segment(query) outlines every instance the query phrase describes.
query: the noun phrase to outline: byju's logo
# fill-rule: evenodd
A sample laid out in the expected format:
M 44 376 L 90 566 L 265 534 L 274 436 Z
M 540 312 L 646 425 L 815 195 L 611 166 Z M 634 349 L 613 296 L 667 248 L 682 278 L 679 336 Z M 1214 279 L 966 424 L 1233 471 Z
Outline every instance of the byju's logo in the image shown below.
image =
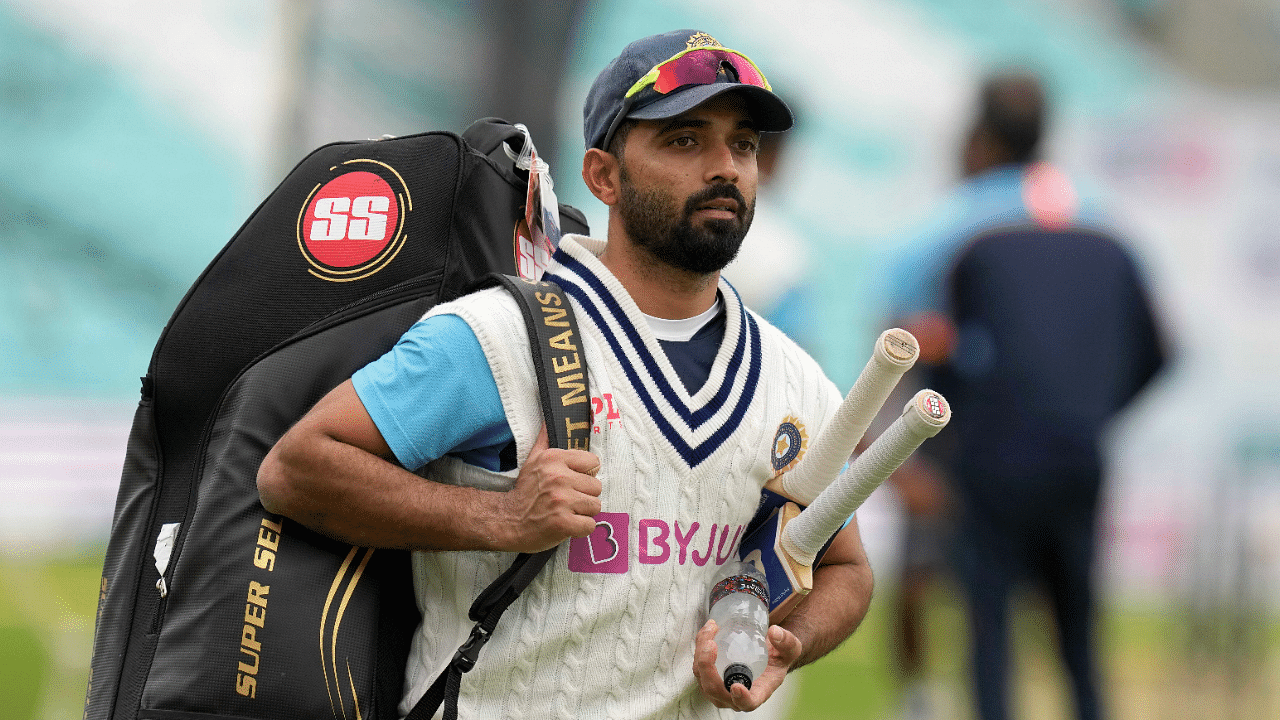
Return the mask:
M 699 567 L 713 561 L 717 565 L 722 565 L 734 556 L 745 525 L 713 523 L 709 526 L 695 520 L 686 527 L 679 521 L 670 522 L 655 518 L 639 518 L 637 525 L 636 557 L 640 565 L 684 564 L 691 563 Z M 570 541 L 568 567 L 570 571 L 582 573 L 625 573 L 630 570 L 630 514 L 604 512 L 595 516 L 596 526 L 592 534 L 584 538 L 575 538 Z
M 573 538 L 570 543 L 569 554 L 569 569 L 574 572 L 591 573 L 626 573 L 629 568 L 629 514 L 602 512 L 595 517 L 596 527 L 592 534 L 584 538 Z

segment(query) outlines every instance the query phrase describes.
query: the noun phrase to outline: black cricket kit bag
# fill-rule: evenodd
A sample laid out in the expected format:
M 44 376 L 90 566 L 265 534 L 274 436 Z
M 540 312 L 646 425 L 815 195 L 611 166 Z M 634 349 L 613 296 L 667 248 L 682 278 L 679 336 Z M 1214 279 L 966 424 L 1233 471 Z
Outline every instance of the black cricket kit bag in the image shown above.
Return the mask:
M 442 131 L 376 141 L 329 144 L 308 155 L 260 205 L 188 291 L 162 333 L 152 356 L 128 443 L 102 579 L 85 716 L 89 720 L 199 720 L 205 718 L 382 720 L 396 715 L 410 640 L 420 619 L 412 593 L 408 552 L 352 547 L 262 509 L 256 487 L 257 467 L 274 442 L 324 394 L 383 353 L 434 304 L 460 296 L 492 272 L 534 277 L 563 230 L 586 233 L 586 220 L 578 210 L 556 203 L 523 128 L 485 118 L 460 135 Z

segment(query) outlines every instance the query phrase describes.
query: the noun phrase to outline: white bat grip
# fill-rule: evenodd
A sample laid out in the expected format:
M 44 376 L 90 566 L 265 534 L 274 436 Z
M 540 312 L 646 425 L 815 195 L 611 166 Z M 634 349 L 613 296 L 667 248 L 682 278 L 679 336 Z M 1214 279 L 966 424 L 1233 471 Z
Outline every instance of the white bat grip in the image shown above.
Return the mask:
M 914 336 L 902 329 L 894 328 L 885 331 L 878 337 L 872 356 L 832 418 L 815 439 L 813 446 L 797 466 L 781 478 L 783 493 L 803 505 L 809 505 L 836 476 L 852 454 L 867 429 L 902 376 L 915 362 L 919 354 L 919 346 Z
M 785 552 L 802 565 L 811 565 L 824 544 L 881 483 L 894 471 L 927 439 L 937 434 L 950 420 L 950 407 L 940 394 L 928 389 L 919 391 L 904 409 L 904 413 L 851 464 L 850 468 L 825 489 L 807 508 L 785 526 L 780 542 Z

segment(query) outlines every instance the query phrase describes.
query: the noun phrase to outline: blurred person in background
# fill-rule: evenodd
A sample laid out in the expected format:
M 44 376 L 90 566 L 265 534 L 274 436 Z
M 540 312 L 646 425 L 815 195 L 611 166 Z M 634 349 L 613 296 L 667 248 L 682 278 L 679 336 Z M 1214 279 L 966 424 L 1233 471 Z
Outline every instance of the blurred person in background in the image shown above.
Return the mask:
M 794 156 L 795 135 L 804 119 L 795 102 L 788 99 L 795 123 L 788 133 L 762 133 L 757 154 L 759 183 L 757 205 L 751 229 L 745 237 L 736 257 L 723 271 L 725 277 L 742 296 L 744 303 L 763 316 L 809 352 L 814 353 L 820 316 L 812 311 L 816 304 L 813 286 L 807 281 L 813 276 L 810 264 L 810 243 L 803 230 L 787 210 L 784 172 L 788 158 Z
M 930 720 L 949 716 L 943 710 L 949 706 L 946 689 L 932 677 L 927 646 L 926 618 L 932 593 L 952 590 L 954 579 L 949 564 L 949 550 L 955 514 L 955 501 L 949 489 L 945 461 L 953 451 L 954 434 L 944 433 L 917 449 L 889 479 L 903 510 L 897 582 L 890 600 L 893 667 L 901 684 L 901 715 L 904 720 Z M 875 435 L 886 429 L 906 402 L 927 385 L 927 372 L 924 368 L 907 372 L 890 396 L 871 430 Z M 922 324 L 914 323 L 914 331 L 922 346 L 929 346 L 929 341 L 921 338 Z
M 1009 608 L 1012 592 L 1026 581 L 1046 594 L 1079 719 L 1094 720 L 1105 716 L 1095 658 L 1095 593 L 1092 575 L 1103 468 L 1099 440 L 1110 419 L 1148 385 L 1166 359 L 1140 268 L 1132 254 L 1093 215 L 1083 212 L 1072 184 L 1061 172 L 1039 159 L 1048 108 L 1040 80 L 1028 72 L 1005 72 L 992 77 L 981 87 L 976 118 L 962 148 L 963 180 L 933 226 L 908 245 L 897 274 L 893 317 L 920 340 L 922 354 L 915 381 L 942 392 L 954 407 L 952 424 L 931 450 L 946 452 L 931 461 L 927 453 L 901 468 L 895 479 L 912 527 L 935 535 L 950 526 L 950 555 L 968 604 L 973 679 L 978 715 L 984 720 L 1009 718 Z M 919 672 L 919 591 L 908 562 L 901 625 L 914 643 L 903 652 L 903 670 Z

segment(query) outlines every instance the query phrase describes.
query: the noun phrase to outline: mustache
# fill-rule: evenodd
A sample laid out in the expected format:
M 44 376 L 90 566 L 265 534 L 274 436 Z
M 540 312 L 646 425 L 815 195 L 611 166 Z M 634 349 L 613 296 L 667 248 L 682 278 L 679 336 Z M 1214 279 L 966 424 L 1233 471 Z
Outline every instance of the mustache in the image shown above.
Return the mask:
M 684 215 L 687 219 L 702 205 L 712 200 L 724 198 L 733 200 L 737 202 L 736 215 L 739 219 L 743 219 L 748 208 L 744 197 L 735 185 L 724 183 L 708 187 L 690 196 L 685 202 Z

